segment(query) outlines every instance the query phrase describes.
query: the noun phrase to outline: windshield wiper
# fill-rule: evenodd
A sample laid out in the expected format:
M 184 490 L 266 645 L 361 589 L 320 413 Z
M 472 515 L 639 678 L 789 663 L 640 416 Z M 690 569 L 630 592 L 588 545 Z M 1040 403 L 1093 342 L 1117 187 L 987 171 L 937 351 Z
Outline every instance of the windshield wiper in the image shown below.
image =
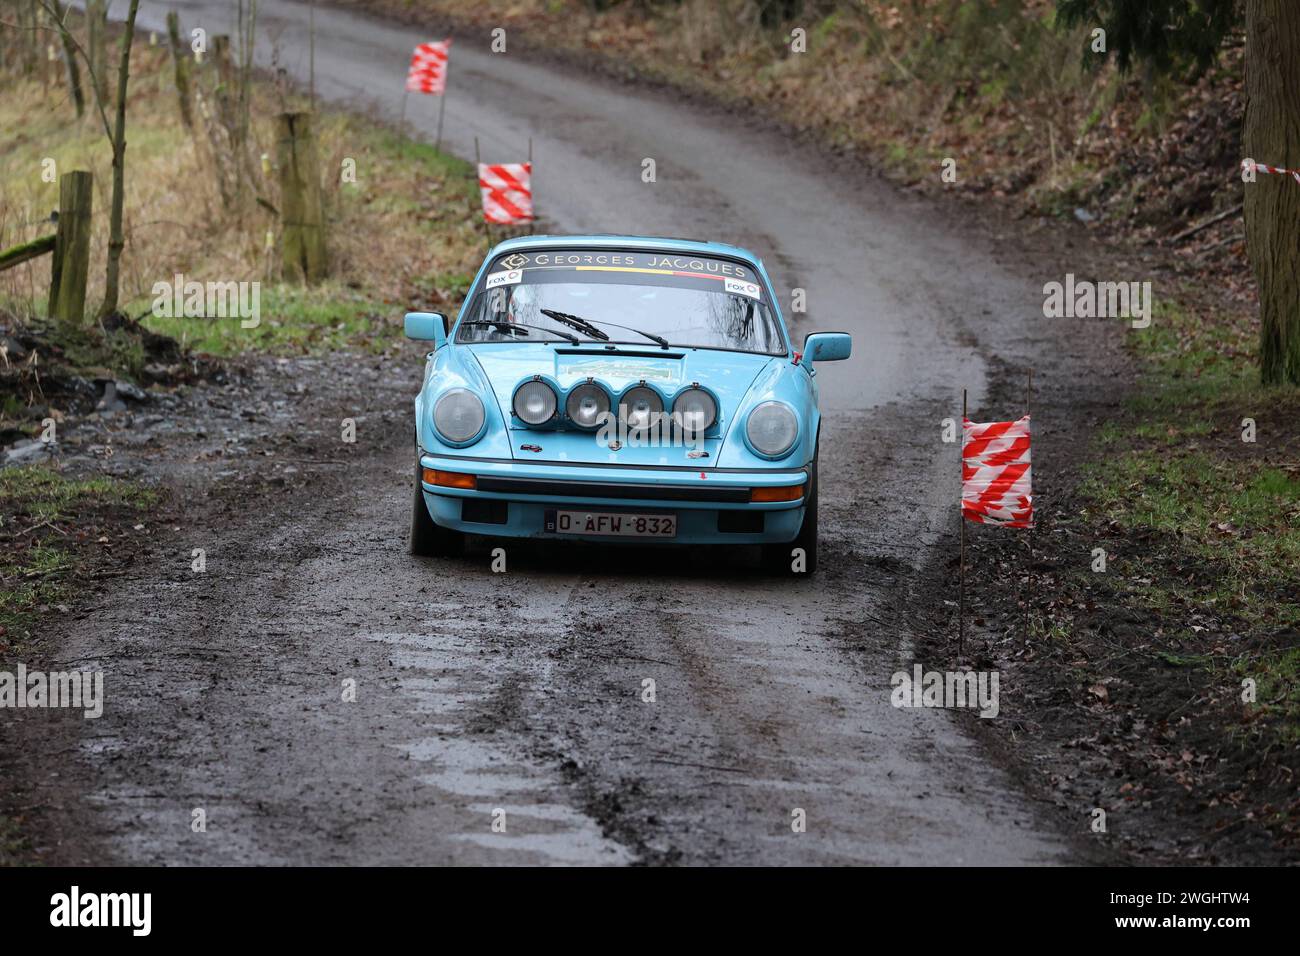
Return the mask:
M 509 331 L 513 334 L 529 335 L 527 329 L 535 329 L 563 339 L 573 344 L 580 344 L 580 339 L 570 334 L 560 331 L 526 323 L 482 320 L 473 320 L 460 323 L 465 326 L 478 327 L 490 327 L 502 332 Z
M 577 316 L 548 309 L 539 309 L 542 313 L 558 321 L 569 320 L 564 324 L 569 324 L 576 329 L 580 327 L 575 323 L 580 323 L 585 327 L 578 330 L 587 332 L 596 338 L 607 341 L 610 337 L 594 327 L 591 322 L 595 322 L 639 334 L 654 341 L 665 349 L 670 347 L 669 341 L 659 335 L 635 328 L 604 320 L 589 320 Z
M 610 337 L 581 317 L 563 312 L 541 307 L 538 311 L 550 318 L 563 324 L 582 332 L 592 338 L 605 341 Z

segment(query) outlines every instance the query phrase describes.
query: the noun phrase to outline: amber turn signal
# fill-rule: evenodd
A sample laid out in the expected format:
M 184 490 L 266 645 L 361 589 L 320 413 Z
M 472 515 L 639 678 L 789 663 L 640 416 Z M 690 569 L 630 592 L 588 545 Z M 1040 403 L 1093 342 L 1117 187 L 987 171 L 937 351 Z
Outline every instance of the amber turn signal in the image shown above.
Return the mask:
M 799 500 L 804 496 L 804 484 L 790 486 L 760 487 L 751 489 L 751 503 L 758 502 L 779 502 Z
M 458 473 L 438 470 L 430 468 L 423 468 L 423 481 L 428 484 L 439 486 L 472 490 L 476 489 L 476 477 L 470 474 Z

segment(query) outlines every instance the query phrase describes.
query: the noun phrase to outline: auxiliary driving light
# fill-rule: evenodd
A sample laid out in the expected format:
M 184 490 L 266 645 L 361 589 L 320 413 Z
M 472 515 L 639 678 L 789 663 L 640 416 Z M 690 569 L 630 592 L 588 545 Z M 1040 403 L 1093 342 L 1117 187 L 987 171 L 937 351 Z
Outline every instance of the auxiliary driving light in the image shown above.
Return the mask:
M 566 401 L 566 414 L 575 426 L 585 429 L 594 429 L 601 423 L 602 419 L 610 410 L 610 397 L 600 386 L 587 382 L 576 387 L 570 392 Z
M 557 399 L 555 392 L 547 383 L 539 379 L 533 379 L 520 385 L 514 394 L 513 407 L 515 415 L 528 425 L 535 426 L 544 424 L 552 419 L 556 413 Z
M 672 416 L 677 427 L 691 434 L 701 434 L 717 421 L 717 403 L 708 392 L 696 386 L 692 386 L 685 389 L 678 394 L 673 404 Z
M 624 395 L 620 404 L 620 413 L 624 423 L 628 430 L 637 432 L 649 429 L 657 418 L 663 411 L 663 401 L 655 390 L 644 385 L 640 385 L 629 390 Z

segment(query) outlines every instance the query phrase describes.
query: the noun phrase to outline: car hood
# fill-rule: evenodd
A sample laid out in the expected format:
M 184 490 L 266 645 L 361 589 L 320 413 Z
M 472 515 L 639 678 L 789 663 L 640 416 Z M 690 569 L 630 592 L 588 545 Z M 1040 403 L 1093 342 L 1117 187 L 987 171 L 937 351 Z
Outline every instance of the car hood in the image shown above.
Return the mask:
M 688 457 L 689 448 L 679 446 L 640 447 L 629 443 L 613 452 L 591 432 L 527 428 L 511 417 L 513 391 L 526 378 L 538 374 L 555 381 L 563 392 L 576 383 L 592 377 L 616 394 L 643 380 L 658 386 L 670 398 L 683 387 L 697 383 L 714 393 L 719 403 L 719 435 L 725 437 L 748 389 L 765 367 L 785 357 L 705 349 L 677 348 L 666 350 L 621 346 L 616 350 L 594 347 L 522 343 L 481 343 L 468 346 L 488 379 L 508 429 L 512 456 L 518 459 L 630 465 L 688 465 L 707 469 L 719 460 L 724 437 L 705 438 L 702 446 L 708 457 Z M 541 451 L 521 449 L 527 444 Z

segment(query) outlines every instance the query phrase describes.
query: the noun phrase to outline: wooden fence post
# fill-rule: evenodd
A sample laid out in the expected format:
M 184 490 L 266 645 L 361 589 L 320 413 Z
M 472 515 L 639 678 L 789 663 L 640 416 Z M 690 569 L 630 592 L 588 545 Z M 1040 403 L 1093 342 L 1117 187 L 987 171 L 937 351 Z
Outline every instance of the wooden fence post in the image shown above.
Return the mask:
M 285 112 L 277 116 L 277 157 L 280 187 L 280 213 L 282 226 L 281 257 L 283 272 L 286 277 L 301 278 L 311 284 L 327 275 L 325 231 L 322 208 L 319 161 L 312 126 L 312 114 L 308 112 Z
M 63 174 L 60 179 L 60 203 L 52 266 L 51 286 L 48 309 L 50 317 L 61 324 L 80 326 L 84 320 L 89 258 L 93 188 L 93 175 L 88 171 L 77 170 Z

